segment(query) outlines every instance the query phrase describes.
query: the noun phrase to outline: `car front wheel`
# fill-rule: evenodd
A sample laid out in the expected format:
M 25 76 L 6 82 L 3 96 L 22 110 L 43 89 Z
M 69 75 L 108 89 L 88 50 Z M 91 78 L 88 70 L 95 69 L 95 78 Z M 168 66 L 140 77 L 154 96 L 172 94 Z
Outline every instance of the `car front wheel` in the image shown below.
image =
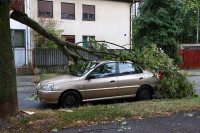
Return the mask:
M 63 108 L 69 108 L 78 107 L 80 105 L 81 99 L 80 95 L 76 92 L 74 91 L 67 91 L 69 92 L 65 92 L 62 96 L 59 102 L 60 106 Z

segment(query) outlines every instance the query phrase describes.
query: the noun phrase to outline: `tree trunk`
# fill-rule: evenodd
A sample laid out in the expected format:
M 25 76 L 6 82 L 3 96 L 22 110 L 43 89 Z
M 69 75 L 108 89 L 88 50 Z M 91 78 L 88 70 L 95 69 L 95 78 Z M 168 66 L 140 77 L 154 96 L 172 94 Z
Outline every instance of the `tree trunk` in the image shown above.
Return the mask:
M 17 93 L 16 86 L 16 77 L 15 66 L 14 61 L 12 48 L 11 41 L 10 25 L 9 8 L 10 0 L 0 0 L 0 125 L 8 116 L 13 115 L 18 111 Z

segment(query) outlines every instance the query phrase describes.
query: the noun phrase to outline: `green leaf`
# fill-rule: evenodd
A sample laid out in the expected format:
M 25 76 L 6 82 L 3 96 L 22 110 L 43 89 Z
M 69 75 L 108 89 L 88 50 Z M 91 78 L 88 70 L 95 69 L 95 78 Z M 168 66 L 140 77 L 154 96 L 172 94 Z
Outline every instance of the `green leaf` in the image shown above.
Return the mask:
M 58 132 L 57 128 L 56 128 L 51 131 L 53 132 Z

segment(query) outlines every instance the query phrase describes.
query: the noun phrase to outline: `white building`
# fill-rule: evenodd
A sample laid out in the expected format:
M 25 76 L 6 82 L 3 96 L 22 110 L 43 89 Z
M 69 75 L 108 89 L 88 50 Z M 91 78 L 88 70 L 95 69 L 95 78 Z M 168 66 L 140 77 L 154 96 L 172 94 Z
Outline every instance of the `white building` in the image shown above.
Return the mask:
M 71 42 L 80 42 L 88 40 L 92 38 L 98 41 L 106 41 L 125 46 L 127 48 L 131 48 L 131 41 L 132 21 L 131 23 L 132 15 L 132 8 L 133 0 L 30 0 L 30 13 L 31 11 L 30 17 L 35 20 L 38 20 L 39 17 L 43 17 L 51 19 L 55 19 L 59 24 L 58 30 L 59 29 L 65 30 L 62 34 L 66 39 Z M 113 45 L 108 46 L 113 49 L 120 48 Z M 85 44 L 80 44 L 84 47 L 85 47 Z
M 22 67 L 28 65 L 29 62 L 31 62 L 31 53 L 30 48 L 31 50 L 30 37 L 30 28 L 12 19 L 10 19 L 11 37 L 13 49 L 15 62 L 15 66 L 18 67 Z M 29 0 L 25 0 L 25 13 L 29 15 L 30 17 L 29 4 Z

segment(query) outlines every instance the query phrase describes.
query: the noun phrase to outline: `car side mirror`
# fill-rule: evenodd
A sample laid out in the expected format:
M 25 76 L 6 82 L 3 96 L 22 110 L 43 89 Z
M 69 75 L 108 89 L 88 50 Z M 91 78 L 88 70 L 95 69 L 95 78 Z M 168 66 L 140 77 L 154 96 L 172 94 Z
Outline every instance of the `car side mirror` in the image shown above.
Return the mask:
M 89 81 L 91 79 L 95 79 L 97 77 L 93 74 L 89 74 L 87 78 Z

